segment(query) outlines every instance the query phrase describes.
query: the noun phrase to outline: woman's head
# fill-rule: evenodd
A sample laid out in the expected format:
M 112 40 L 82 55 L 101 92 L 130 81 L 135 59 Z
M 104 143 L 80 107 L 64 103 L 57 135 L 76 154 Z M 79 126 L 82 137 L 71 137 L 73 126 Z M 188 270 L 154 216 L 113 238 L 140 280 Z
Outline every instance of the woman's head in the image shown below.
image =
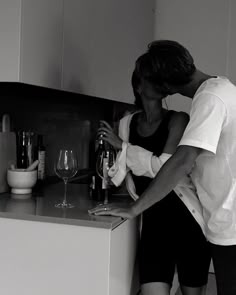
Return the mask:
M 160 100 L 164 98 L 167 94 L 165 90 L 159 87 L 152 79 L 152 61 L 147 53 L 145 53 L 138 58 L 135 64 L 135 68 L 133 72 L 131 81 L 135 98 L 135 104 L 140 108 L 144 107 L 143 106 L 143 102 L 141 102 L 145 99 L 148 100 Z

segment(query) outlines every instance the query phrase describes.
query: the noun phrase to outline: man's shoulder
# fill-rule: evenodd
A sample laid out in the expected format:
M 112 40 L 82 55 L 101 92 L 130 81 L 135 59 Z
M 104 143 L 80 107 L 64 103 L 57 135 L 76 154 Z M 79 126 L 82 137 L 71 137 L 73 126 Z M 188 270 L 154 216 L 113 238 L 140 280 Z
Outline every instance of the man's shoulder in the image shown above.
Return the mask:
M 216 97 L 222 98 L 226 95 L 228 96 L 231 92 L 234 96 L 236 93 L 236 86 L 227 78 L 223 76 L 218 76 L 218 77 L 207 80 L 203 87 L 196 93 L 196 97 L 197 96 L 204 94 L 211 94 L 215 96 Z

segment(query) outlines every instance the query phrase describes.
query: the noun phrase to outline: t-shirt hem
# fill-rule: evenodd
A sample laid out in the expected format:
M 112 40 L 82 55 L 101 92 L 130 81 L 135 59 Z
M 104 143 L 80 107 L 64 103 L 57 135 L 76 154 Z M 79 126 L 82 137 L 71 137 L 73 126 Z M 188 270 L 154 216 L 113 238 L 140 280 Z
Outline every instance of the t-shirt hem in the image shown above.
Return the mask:
M 236 237 L 231 239 L 219 239 L 213 238 L 207 235 L 207 240 L 211 243 L 216 245 L 225 246 L 236 245 Z
M 177 145 L 179 146 L 183 145 L 192 146 L 206 150 L 211 152 L 215 154 L 216 154 L 216 147 L 213 146 L 209 144 L 194 140 L 181 140 L 179 144 Z

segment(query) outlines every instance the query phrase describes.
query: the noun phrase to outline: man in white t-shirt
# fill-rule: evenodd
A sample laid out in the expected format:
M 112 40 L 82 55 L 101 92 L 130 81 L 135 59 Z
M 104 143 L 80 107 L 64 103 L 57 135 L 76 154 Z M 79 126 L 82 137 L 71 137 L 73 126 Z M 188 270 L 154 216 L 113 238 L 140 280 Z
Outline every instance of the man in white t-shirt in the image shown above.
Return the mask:
M 184 176 L 190 175 L 203 209 L 203 216 L 205 223 L 205 232 L 210 245 L 217 284 L 218 295 L 236 295 L 236 87 L 227 78 L 207 75 L 196 68 L 192 57 L 186 48 L 174 41 L 162 40 L 152 42 L 148 48 L 149 62 L 138 69 L 144 80 L 154 85 L 163 96 L 178 93 L 193 99 L 190 114 L 190 120 L 176 152 L 162 167 L 148 188 L 141 197 L 128 208 L 107 208 L 94 213 L 98 215 L 113 215 L 125 218 L 131 218 L 138 215 L 151 206 L 165 197 L 178 183 Z

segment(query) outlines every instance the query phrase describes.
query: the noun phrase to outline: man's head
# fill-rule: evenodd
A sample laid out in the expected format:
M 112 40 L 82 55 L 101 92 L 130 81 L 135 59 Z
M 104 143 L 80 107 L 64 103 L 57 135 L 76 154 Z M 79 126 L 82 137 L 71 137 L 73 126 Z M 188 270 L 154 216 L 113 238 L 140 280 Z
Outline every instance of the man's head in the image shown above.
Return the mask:
M 165 40 L 157 40 L 159 41 L 154 41 L 148 45 L 148 49 L 146 53 L 146 62 L 142 63 L 136 64 L 139 74 L 147 79 L 158 87 L 163 95 L 173 94 L 174 93 L 172 88 L 181 87 L 191 82 L 194 72 L 195 74 L 196 69 L 193 58 L 189 52 L 186 48 L 175 41 Z

